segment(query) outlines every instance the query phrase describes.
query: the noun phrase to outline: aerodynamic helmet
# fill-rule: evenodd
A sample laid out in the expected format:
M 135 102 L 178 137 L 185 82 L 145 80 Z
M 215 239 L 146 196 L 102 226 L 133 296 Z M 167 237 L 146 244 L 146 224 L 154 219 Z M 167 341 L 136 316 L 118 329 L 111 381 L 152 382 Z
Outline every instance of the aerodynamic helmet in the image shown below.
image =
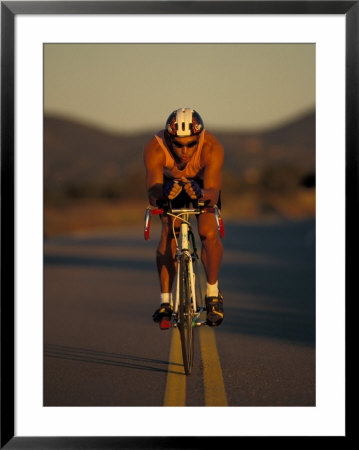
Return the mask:
M 196 135 L 200 134 L 204 127 L 203 121 L 201 117 L 194 109 L 188 108 L 180 108 L 180 109 L 173 111 L 168 118 L 166 122 L 166 130 L 171 136 L 175 136 L 182 137 Z

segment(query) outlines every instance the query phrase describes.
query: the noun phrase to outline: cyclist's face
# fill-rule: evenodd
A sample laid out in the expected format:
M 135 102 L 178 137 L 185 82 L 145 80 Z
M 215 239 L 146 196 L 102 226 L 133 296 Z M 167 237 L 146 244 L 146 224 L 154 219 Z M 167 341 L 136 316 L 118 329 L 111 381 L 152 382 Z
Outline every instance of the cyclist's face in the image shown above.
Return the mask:
M 192 157 L 197 148 L 198 144 L 198 137 L 189 136 L 187 137 L 176 137 L 171 139 L 173 150 L 178 158 L 183 162 L 189 161 Z

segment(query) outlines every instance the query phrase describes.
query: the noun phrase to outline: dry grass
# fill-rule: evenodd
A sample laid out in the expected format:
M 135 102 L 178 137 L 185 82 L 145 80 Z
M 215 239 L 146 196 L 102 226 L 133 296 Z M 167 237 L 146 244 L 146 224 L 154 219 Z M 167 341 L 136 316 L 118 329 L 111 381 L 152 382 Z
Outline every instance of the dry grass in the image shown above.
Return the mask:
M 130 225 L 136 223 L 142 223 L 144 219 L 146 204 L 145 202 L 129 202 L 90 200 L 84 201 L 73 201 L 61 206 L 45 206 L 44 211 L 44 224 L 45 236 L 49 237 L 59 235 L 88 230 L 111 229 L 115 229 L 125 225 Z
M 262 197 L 259 193 L 253 192 L 247 192 L 236 198 L 224 199 L 222 211 L 225 218 L 237 220 L 262 220 L 268 218 L 285 218 L 295 220 L 299 220 L 315 216 L 315 191 L 303 189 L 283 196 L 271 194 Z

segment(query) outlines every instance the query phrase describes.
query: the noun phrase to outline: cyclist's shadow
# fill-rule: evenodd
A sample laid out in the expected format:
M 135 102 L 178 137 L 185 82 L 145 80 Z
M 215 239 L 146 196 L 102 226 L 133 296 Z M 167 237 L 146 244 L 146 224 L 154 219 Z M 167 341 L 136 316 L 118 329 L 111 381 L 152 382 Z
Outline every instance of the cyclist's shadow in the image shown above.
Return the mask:
M 182 374 L 182 372 L 178 372 L 170 371 L 163 366 L 169 366 L 169 365 L 182 367 L 182 364 L 169 361 L 150 358 L 126 354 L 121 354 L 97 351 L 89 349 L 80 348 L 50 344 L 45 344 L 44 349 L 44 357 L 56 358 L 75 361 L 104 365 L 114 366 L 139 370 L 167 373 L 169 372 Z

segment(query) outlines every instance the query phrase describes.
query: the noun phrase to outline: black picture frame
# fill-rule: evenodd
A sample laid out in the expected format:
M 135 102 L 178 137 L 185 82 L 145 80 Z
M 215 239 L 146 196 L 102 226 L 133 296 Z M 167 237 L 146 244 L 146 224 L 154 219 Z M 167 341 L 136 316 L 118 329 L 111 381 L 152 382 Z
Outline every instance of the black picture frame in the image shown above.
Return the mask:
M 15 422 L 14 387 L 14 283 L 15 279 L 14 266 L 14 128 L 14 26 L 15 16 L 19 14 L 227 14 L 332 14 L 345 15 L 346 29 L 346 216 L 346 317 L 348 317 L 348 302 L 350 293 L 354 291 L 353 257 L 358 251 L 358 173 L 359 135 L 357 131 L 359 120 L 359 1 L 108 1 L 67 1 L 3 1 L 1 6 L 1 155 L 1 349 L 1 448 L 14 449 L 60 449 L 165 448 L 197 448 L 220 445 L 225 446 L 240 437 L 168 437 L 164 436 L 146 437 L 29 437 L 14 435 Z M 348 419 L 344 439 L 350 434 Z

